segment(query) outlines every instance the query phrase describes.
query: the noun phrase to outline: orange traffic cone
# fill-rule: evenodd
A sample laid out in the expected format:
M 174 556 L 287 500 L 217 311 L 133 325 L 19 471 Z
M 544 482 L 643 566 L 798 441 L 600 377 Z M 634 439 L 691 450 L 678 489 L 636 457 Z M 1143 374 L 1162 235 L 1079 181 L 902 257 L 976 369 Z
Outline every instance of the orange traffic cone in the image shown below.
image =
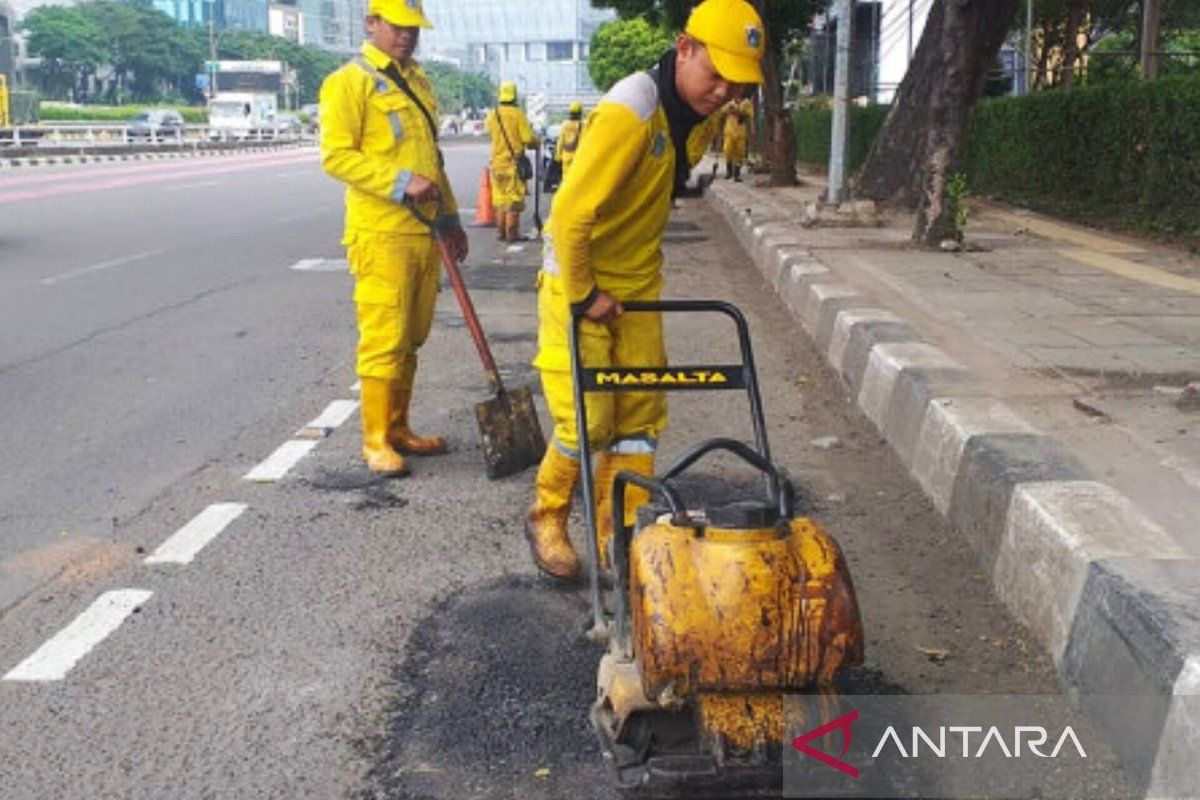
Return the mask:
M 493 207 L 490 177 L 490 171 L 485 167 L 482 172 L 476 201 L 475 224 L 482 227 L 496 226 L 496 215 Z

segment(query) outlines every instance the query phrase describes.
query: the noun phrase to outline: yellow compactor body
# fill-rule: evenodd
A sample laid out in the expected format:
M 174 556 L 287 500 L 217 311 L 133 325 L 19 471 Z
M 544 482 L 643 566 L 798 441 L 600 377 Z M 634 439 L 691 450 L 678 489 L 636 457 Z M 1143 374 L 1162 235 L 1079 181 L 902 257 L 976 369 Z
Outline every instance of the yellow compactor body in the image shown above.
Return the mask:
M 782 517 L 768 504 L 742 503 L 681 515 L 643 507 L 637 532 L 623 531 L 613 545 L 617 572 L 616 633 L 601 663 L 593 721 L 620 787 L 640 793 L 656 788 L 686 790 L 687 797 L 778 795 L 781 781 L 780 761 L 784 738 L 783 697 L 789 693 L 830 692 L 838 670 L 863 663 L 863 635 L 857 602 L 845 560 L 835 540 L 808 516 Z

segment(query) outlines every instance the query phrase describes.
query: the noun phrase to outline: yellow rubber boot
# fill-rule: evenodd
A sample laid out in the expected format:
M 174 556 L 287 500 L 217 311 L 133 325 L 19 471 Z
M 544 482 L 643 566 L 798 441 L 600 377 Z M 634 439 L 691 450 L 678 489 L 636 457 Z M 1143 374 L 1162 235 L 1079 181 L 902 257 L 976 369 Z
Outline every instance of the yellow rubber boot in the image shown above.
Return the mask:
M 569 581 L 577 579 L 580 573 L 580 562 L 568 536 L 567 527 L 573 493 L 580 474 L 580 463 L 564 454 L 552 443 L 548 448 L 537 473 L 535 484 L 535 499 L 528 512 L 525 529 L 535 563 L 543 573 L 558 580 Z
M 601 571 L 609 571 L 611 567 L 609 548 L 613 533 L 612 506 L 613 480 L 618 472 L 626 471 L 652 477 L 654 468 L 654 453 L 624 454 L 605 451 L 598 456 L 596 465 L 595 484 L 597 531 Z M 625 491 L 624 519 L 627 526 L 636 520 L 636 509 L 650 500 L 649 492 L 640 487 L 627 483 Z
M 371 471 L 386 477 L 399 477 L 409 473 L 403 457 L 388 442 L 388 432 L 393 413 L 394 403 L 391 382 L 380 378 L 360 377 L 361 388 L 360 393 L 363 440 L 362 455 Z
M 414 433 L 409 426 L 409 410 L 412 394 L 411 390 L 403 390 L 393 386 L 393 404 L 388 434 L 388 441 L 396 449 L 403 453 L 422 455 L 433 455 L 447 453 L 447 443 L 443 436 L 422 437 Z

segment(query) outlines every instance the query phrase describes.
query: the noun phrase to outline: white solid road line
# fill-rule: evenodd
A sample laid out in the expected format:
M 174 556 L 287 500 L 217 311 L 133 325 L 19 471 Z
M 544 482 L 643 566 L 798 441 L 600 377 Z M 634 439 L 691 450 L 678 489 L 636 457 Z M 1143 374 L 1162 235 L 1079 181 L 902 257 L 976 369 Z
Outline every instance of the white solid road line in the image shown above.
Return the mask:
M 4 681 L 50 681 L 63 679 L 74 666 L 97 645 L 120 626 L 122 622 L 152 596 L 152 591 L 129 589 L 106 592 L 72 622 L 44 644 L 32 655 L 3 676 Z
M 304 428 L 311 429 L 336 429 L 348 419 L 359 408 L 359 401 L 353 400 L 335 400 L 329 404 L 323 412 L 316 418 L 308 423 Z
M 182 184 L 166 187 L 166 191 L 177 191 L 195 188 L 208 187 L 222 185 L 224 182 L 220 180 L 211 180 L 209 181 L 201 181 Z
M 345 273 L 349 271 L 349 267 L 346 259 L 329 258 L 309 258 L 307 259 L 301 259 L 289 267 L 290 270 L 304 272 L 332 272 Z
M 39 285 L 51 285 L 92 273 L 135 262 L 163 254 L 166 250 L 158 249 L 121 257 L 76 269 L 40 280 Z
M 199 552 L 247 509 L 247 505 L 242 503 L 216 503 L 206 508 L 159 546 L 157 550 L 143 561 L 147 564 L 158 564 L 162 563 L 189 564 Z
M 280 480 L 286 473 L 319 443 L 314 440 L 302 440 L 294 439 L 286 442 L 244 476 L 245 479 L 257 482 L 272 482 Z

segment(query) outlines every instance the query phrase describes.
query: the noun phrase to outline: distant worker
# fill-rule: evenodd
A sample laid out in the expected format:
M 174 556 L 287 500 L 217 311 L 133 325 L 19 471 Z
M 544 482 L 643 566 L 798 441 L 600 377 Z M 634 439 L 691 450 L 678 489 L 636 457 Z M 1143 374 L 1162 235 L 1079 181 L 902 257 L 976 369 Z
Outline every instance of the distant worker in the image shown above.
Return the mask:
M 440 280 L 440 257 L 431 233 L 405 205 L 413 202 L 427 216 L 437 215 L 440 202 L 446 215 L 443 235 L 453 257 L 462 262 L 468 251 L 467 237 L 457 218 L 457 204 L 441 162 L 433 120 L 437 119 L 436 99 L 428 78 L 413 57 L 421 29 L 432 27 L 423 13 L 420 0 L 370 0 L 365 21 L 368 36 L 360 56 L 329 76 L 320 90 L 321 160 L 326 172 L 347 185 L 344 243 L 355 282 L 354 295 L 358 323 L 357 372 L 360 377 L 364 460 L 371 471 L 388 477 L 408 474 L 402 453 L 437 454 L 447 451 L 444 438 L 416 436 L 409 424 L 409 410 L 420 348 L 430 332 Z
M 490 166 L 493 203 L 497 215 L 498 238 L 503 241 L 514 242 L 520 240 L 519 225 L 520 216 L 525 207 L 526 183 L 532 176 L 532 165 L 524 150 L 537 147 L 538 140 L 526 115 L 517 105 L 517 87 L 512 81 L 504 81 L 498 89 L 498 106 L 489 113 L 484 124 L 491 138 L 492 150 Z
M 555 158 L 561 165 L 561 175 L 565 177 L 576 152 L 582 131 L 582 103 L 575 101 L 570 104 L 569 111 L 569 118 L 562 123 L 556 145 Z
M 723 152 L 726 168 L 726 178 L 741 182 L 741 169 L 748 156 L 748 144 L 750 139 L 754 112 L 753 105 L 749 98 L 735 99 L 728 102 L 723 110 L 724 123 L 723 128 Z
M 589 431 L 576 431 L 568 336 L 572 309 L 585 315 L 580 330 L 581 357 L 587 367 L 661 367 L 667 365 L 660 313 L 625 313 L 623 302 L 659 300 L 662 287 L 663 241 L 673 195 L 686 185 L 691 169 L 702 157 L 716 131 L 721 107 L 747 84 L 761 83 L 765 35 L 758 13 L 746 0 L 705 0 L 692 10 L 683 34 L 651 71 L 634 73 L 615 84 L 592 111 L 571 168 L 553 202 L 541 272 L 538 277 L 538 352 L 535 360 L 555 432 L 539 468 L 525 527 L 534 562 L 543 573 L 560 580 L 576 580 L 582 566 L 566 531 L 572 498 L 581 470 L 579 446 L 583 434 L 598 452 L 595 468 L 597 534 L 601 569 L 607 569 L 612 530 L 611 487 L 618 470 L 652 475 L 658 439 L 667 424 L 667 404 L 662 393 L 589 394 L 586 399 Z M 629 490 L 626 522 L 630 521 L 643 491 Z

